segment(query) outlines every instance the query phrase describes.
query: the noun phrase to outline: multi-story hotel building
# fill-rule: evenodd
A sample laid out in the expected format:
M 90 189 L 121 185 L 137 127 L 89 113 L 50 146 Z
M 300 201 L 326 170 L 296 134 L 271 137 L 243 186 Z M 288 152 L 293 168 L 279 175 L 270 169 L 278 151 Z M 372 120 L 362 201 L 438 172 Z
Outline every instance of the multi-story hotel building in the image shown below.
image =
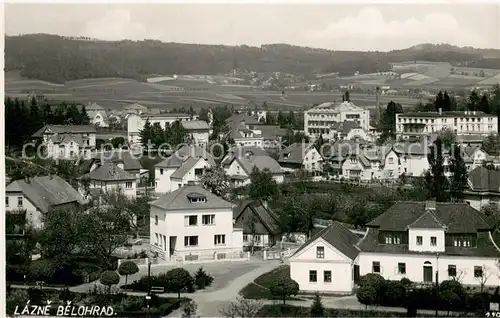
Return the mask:
M 443 130 L 448 129 L 458 135 L 486 136 L 492 133 L 497 133 L 498 129 L 498 118 L 494 115 L 489 115 L 479 111 L 448 111 L 444 112 L 440 110 L 439 112 L 412 112 L 396 114 L 396 135 L 405 139 L 426 136 L 433 133 L 437 133 Z
M 359 107 L 348 101 L 344 101 L 344 102 L 337 104 L 330 102 L 324 103 L 309 110 L 304 112 L 304 130 L 306 135 L 311 138 L 319 138 L 320 135 L 327 140 L 330 136 L 330 128 L 336 123 L 342 123 L 345 121 L 357 121 L 362 128 L 368 131 L 370 127 L 369 123 L 370 119 L 370 115 L 369 110 Z

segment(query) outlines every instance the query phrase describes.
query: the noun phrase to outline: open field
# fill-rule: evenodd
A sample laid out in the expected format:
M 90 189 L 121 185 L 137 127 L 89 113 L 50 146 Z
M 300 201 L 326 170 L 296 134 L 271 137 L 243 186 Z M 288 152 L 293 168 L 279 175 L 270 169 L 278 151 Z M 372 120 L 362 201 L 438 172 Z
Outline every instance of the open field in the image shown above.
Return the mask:
M 215 105 L 246 105 L 250 103 L 261 104 L 265 102 L 271 109 L 296 109 L 326 102 L 341 101 L 342 93 L 291 91 L 282 96 L 281 92 L 256 90 L 248 86 L 235 84 L 225 85 L 211 84 L 207 81 L 195 80 L 175 80 L 152 83 L 139 82 L 131 79 L 115 78 L 105 78 L 70 81 L 63 85 L 56 85 L 41 81 L 25 80 L 18 78 L 10 81 L 8 75 L 5 87 L 6 96 L 26 98 L 28 93 L 34 91 L 43 95 L 49 100 L 60 100 L 75 101 L 83 103 L 96 102 L 106 108 L 115 109 L 120 109 L 128 104 L 136 102 L 153 108 L 166 109 L 176 107 L 184 107 L 203 108 Z M 352 93 L 351 97 L 354 103 L 362 107 L 375 108 L 375 95 Z M 380 100 L 382 105 L 386 104 L 391 100 L 398 102 L 405 106 L 414 106 L 419 100 L 398 96 L 381 96 Z M 163 82 L 169 85 L 160 84 Z

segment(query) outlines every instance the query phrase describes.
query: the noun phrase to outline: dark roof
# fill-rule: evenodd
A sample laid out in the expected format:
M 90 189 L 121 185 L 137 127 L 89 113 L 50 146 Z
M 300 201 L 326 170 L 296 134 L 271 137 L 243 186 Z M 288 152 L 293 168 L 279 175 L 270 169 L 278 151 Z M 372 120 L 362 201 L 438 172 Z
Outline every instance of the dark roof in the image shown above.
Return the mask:
M 367 233 L 363 239 L 359 242 L 358 247 L 364 252 L 380 253 L 399 254 L 409 254 L 428 255 L 435 258 L 436 252 L 424 252 L 410 251 L 408 245 L 409 244 L 379 244 L 378 241 L 379 230 L 375 228 L 369 228 Z M 485 231 L 477 233 L 477 247 L 473 248 L 467 247 L 446 246 L 444 254 L 446 255 L 459 256 L 492 257 L 499 258 L 500 252 L 490 236 L 491 232 Z
M 348 257 L 353 260 L 357 257 L 361 250 L 356 246 L 360 239 L 357 235 L 353 233 L 347 228 L 338 221 L 334 221 L 332 224 L 320 231 L 316 234 L 297 250 L 294 254 L 295 256 L 307 247 L 311 245 L 319 238 L 323 239 L 330 244 L 335 248 Z
M 107 181 L 119 181 L 134 180 L 137 178 L 130 174 L 119 167 L 115 163 L 105 162 L 99 166 L 99 167 L 87 174 L 79 178 L 85 178 L 89 178 L 90 180 Z
M 159 199 L 149 202 L 150 205 L 166 210 L 180 210 L 189 209 L 191 210 L 200 209 L 232 208 L 233 204 L 213 194 L 209 191 L 199 186 L 193 185 L 187 185 L 172 192 L 162 195 Z M 205 196 L 206 200 L 205 202 L 190 203 L 188 196 L 195 194 Z
M 257 118 L 254 117 L 247 114 L 237 114 L 228 118 L 226 122 L 230 124 L 238 123 L 243 122 L 246 124 L 253 125 L 258 125 L 260 124 Z
M 204 158 L 210 165 L 215 166 L 215 161 L 212 155 L 203 147 L 192 145 L 185 145 L 179 149 L 173 154 L 169 157 L 162 161 L 156 164 L 155 167 L 164 168 L 178 168 L 182 166 L 184 162 L 189 158 Z
M 469 206 L 467 203 L 448 203 L 436 202 L 436 208 L 433 213 L 437 220 L 446 227 L 448 233 L 475 233 L 479 230 L 490 230 L 494 228 L 494 222 L 485 215 Z M 382 230 L 393 231 L 405 231 L 407 227 L 414 223 L 426 213 L 426 202 L 397 202 L 385 212 L 366 225 L 369 227 L 376 227 Z M 424 220 L 429 220 L 426 216 Z
M 70 133 L 76 134 L 87 133 L 96 133 L 96 130 L 94 126 L 90 125 L 46 125 L 33 134 L 32 137 L 43 137 L 43 136 L 47 129 L 50 133 L 62 134 L 65 133 L 69 134 Z
M 304 160 L 304 156 L 310 149 L 314 147 L 313 143 L 306 144 L 302 143 L 294 143 L 283 150 L 279 158 L 278 162 L 289 163 L 298 163 L 302 164 L 303 160 Z
M 477 167 L 468 173 L 468 177 L 469 183 L 472 191 L 485 192 L 500 192 L 500 171 L 496 170 L 490 170 L 484 167 L 480 166 L 481 167 Z
M 253 214 L 257 217 L 270 234 L 280 234 L 279 220 L 278 216 L 268 208 L 265 207 L 262 202 L 259 201 L 249 200 L 242 201 L 233 208 L 233 219 L 237 222 L 239 217 L 241 216 L 246 209 L 250 209 Z
M 284 137 L 282 136 L 287 136 L 287 130 L 276 125 L 259 125 L 257 129 L 261 130 L 261 135 L 266 139 L 275 138 L 279 136 Z
M 359 122 L 351 120 L 346 120 L 343 122 L 337 122 L 332 125 L 331 129 L 346 135 L 353 129 L 357 129 L 361 128 Z
M 42 212 L 47 213 L 51 207 L 57 206 L 63 204 L 74 202 L 81 204 L 85 203 L 83 196 L 69 184 L 64 180 L 58 176 L 54 175 L 55 176 L 46 176 L 30 178 L 28 182 L 25 180 L 15 180 L 6 187 L 6 192 L 20 192 L 37 208 Z
M 108 151 L 106 152 L 99 153 L 94 156 L 94 158 L 100 161 L 116 163 L 123 163 L 124 170 L 138 170 L 142 169 L 139 159 L 133 154 L 129 151 Z
M 487 117 L 492 116 L 480 111 L 471 111 L 467 112 L 463 111 L 443 111 L 442 113 L 436 112 L 407 112 L 399 114 L 398 113 L 399 117 L 470 117 Z
M 432 211 L 430 211 L 430 210 L 426 212 L 420 217 L 408 226 L 408 228 L 433 229 L 444 229 L 447 227 L 439 221 Z
M 255 166 L 260 170 L 268 169 L 271 173 L 276 174 L 284 173 L 282 169 L 278 162 L 267 154 L 263 149 L 256 147 L 235 147 L 230 154 L 225 157 L 222 162 L 222 165 L 227 166 L 231 164 L 235 160 L 237 160 L 239 164 L 245 172 L 249 175 L 252 171 Z

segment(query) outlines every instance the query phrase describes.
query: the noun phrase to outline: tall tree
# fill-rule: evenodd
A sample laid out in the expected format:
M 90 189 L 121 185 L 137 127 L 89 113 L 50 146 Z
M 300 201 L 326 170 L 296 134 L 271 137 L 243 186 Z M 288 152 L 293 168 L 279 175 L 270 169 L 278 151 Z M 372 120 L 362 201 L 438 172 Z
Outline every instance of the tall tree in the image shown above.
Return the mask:
M 435 111 L 439 111 L 439 109 L 443 110 L 445 109 L 444 102 L 444 96 L 442 91 L 439 91 L 434 101 L 434 105 Z
M 90 123 L 90 119 L 87 113 L 86 109 L 84 105 L 83 104 L 81 109 L 80 116 L 80 124 L 85 125 L 89 125 Z
M 66 109 L 65 118 L 65 123 L 63 124 L 76 125 L 80 125 L 82 120 L 81 114 L 76 105 L 77 104 L 71 103 L 69 107 Z
M 491 112 L 490 106 L 490 102 L 487 95 L 485 94 L 484 93 L 481 97 L 481 98 L 478 105 L 478 110 L 483 112 L 487 114 L 490 114 Z
M 206 171 L 205 171 L 201 178 L 201 182 L 202 186 L 214 194 L 224 199 L 228 200 L 230 196 L 231 186 L 230 180 L 223 168 L 215 167 Z
M 459 202 L 463 201 L 464 197 L 464 191 L 467 187 L 468 182 L 467 173 L 467 169 L 464 160 L 462 156 L 462 151 L 459 145 L 455 145 L 452 153 L 450 162 L 451 172 L 453 173 L 450 188 L 450 193 L 451 197 L 454 201 Z
M 490 155 L 495 156 L 496 156 L 500 155 L 500 136 L 494 133 L 489 135 L 484 138 L 482 147 L 480 147 Z
M 144 146 L 142 147 L 147 147 L 149 141 L 151 141 L 153 136 L 152 133 L 152 126 L 148 119 L 145 123 L 145 124 L 142 130 L 139 132 L 141 143 Z
M 269 170 L 265 169 L 261 171 L 255 166 L 254 166 L 250 175 L 249 195 L 252 199 L 256 199 L 268 201 L 270 199 L 274 197 L 278 194 L 278 185 L 274 179 L 272 174 Z
M 428 160 L 430 167 L 428 178 L 427 176 L 429 191 L 435 195 L 436 201 L 441 202 L 445 202 L 449 201 L 449 196 L 447 192 L 448 186 L 448 181 L 445 175 L 444 170 L 444 166 L 443 145 L 442 140 L 438 137 L 434 143 L 430 148 L 430 151 L 428 155 Z
M 396 113 L 402 113 L 403 111 L 401 104 L 390 101 L 387 106 L 383 113 L 382 118 L 381 124 L 382 134 L 380 138 L 383 141 L 390 139 L 395 139 L 396 135 L 395 136 L 396 130 Z
M 478 110 L 480 103 L 480 97 L 476 90 L 473 90 L 470 94 L 467 101 L 467 109 L 471 111 L 475 111 Z
M 443 97 L 443 101 L 442 110 L 445 111 L 451 111 L 455 110 L 456 104 L 454 108 L 453 102 L 449 95 L 447 91 L 445 91 Z

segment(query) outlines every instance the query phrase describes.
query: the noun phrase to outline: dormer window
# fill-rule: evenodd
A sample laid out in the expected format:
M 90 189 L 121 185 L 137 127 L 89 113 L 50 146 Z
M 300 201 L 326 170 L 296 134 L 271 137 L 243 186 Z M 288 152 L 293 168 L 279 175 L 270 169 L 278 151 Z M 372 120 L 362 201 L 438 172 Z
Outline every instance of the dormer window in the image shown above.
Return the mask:
M 454 238 L 453 243 L 454 246 L 457 247 L 471 247 L 471 242 L 470 238 L 464 237 L 456 237 L 458 238 Z
M 187 196 L 188 199 L 190 203 L 200 203 L 205 202 L 207 201 L 206 196 L 202 195 L 204 194 L 196 193 L 189 193 Z

